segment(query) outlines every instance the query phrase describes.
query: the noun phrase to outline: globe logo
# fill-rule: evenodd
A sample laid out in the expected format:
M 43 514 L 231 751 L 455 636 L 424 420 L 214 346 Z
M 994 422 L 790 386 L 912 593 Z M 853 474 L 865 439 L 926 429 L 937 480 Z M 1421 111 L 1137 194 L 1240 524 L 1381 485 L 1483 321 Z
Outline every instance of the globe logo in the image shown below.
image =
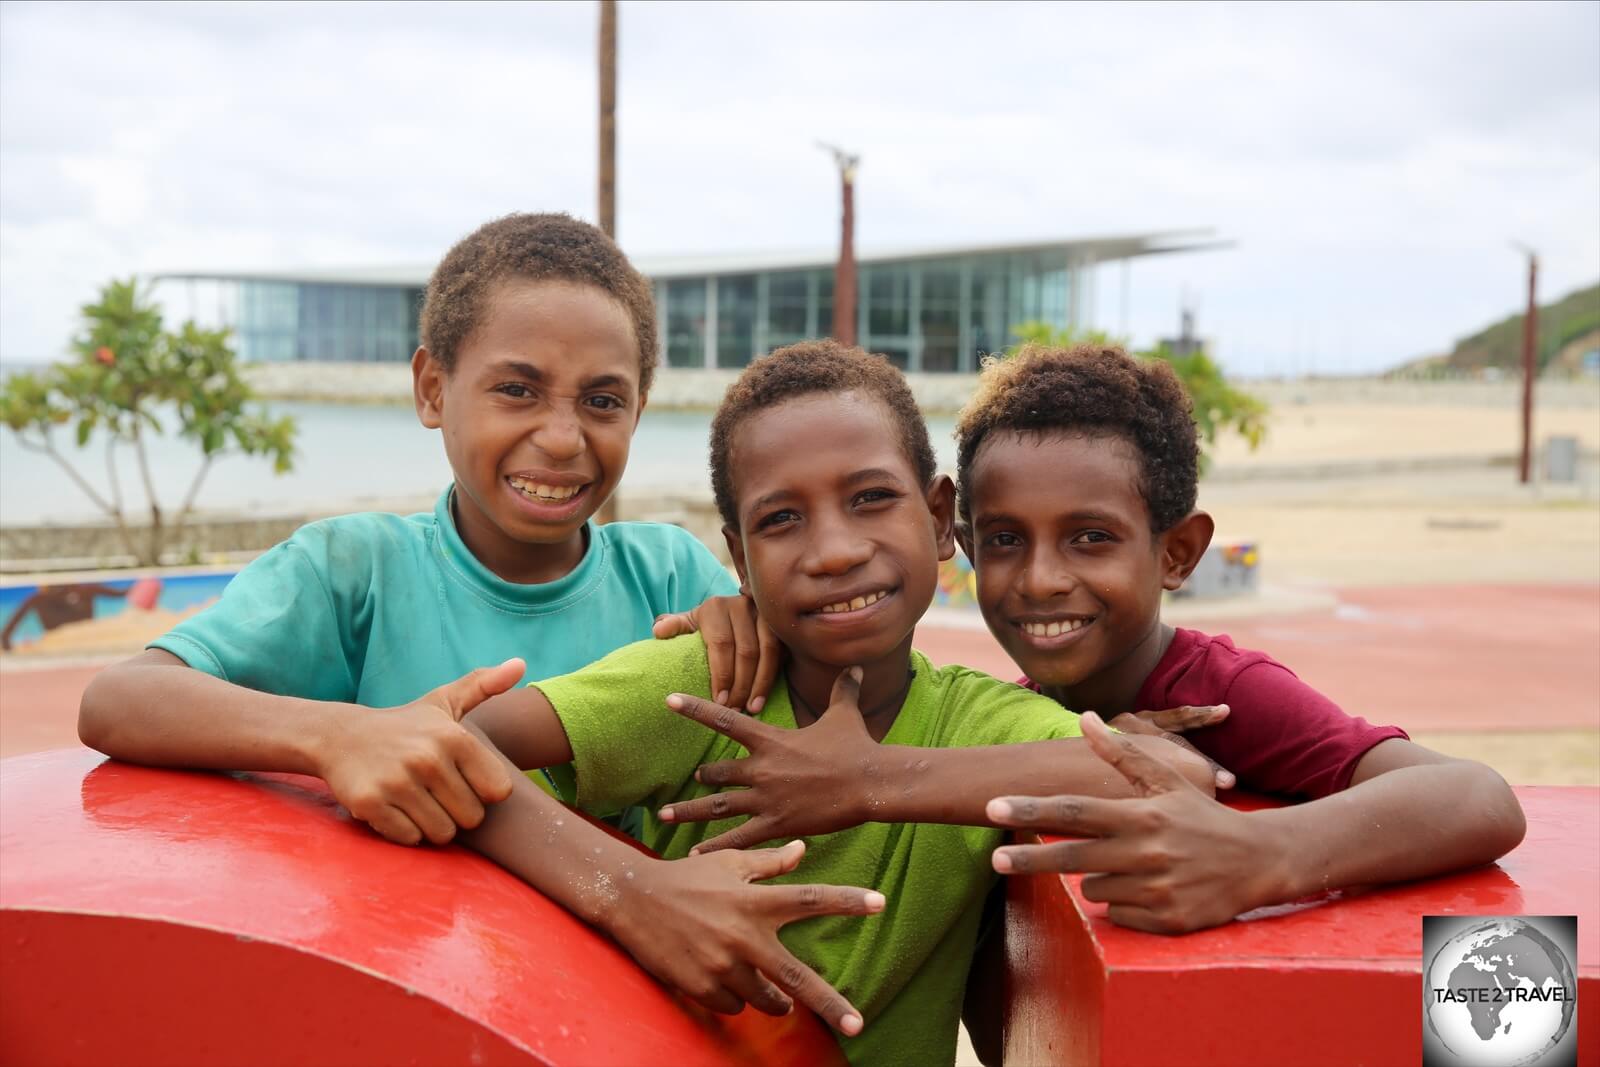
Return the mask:
M 1544 932 L 1524 918 L 1506 917 L 1473 922 L 1448 938 L 1434 953 L 1424 975 L 1425 1019 L 1429 1032 L 1449 1055 L 1428 1057 L 1428 1063 L 1452 1063 L 1477 1067 L 1504 1067 L 1537 1064 L 1559 1044 L 1574 1021 L 1577 990 L 1574 969 L 1566 953 Z M 1575 921 L 1564 917 L 1551 920 L 1558 923 Z

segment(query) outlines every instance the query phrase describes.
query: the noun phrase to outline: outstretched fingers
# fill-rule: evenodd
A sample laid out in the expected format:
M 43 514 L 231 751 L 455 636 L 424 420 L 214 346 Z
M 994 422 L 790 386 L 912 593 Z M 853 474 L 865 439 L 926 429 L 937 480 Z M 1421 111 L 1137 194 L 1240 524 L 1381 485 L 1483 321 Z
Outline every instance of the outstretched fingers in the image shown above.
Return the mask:
M 840 708 L 854 709 L 857 715 L 860 716 L 859 705 L 860 689 L 864 670 L 858 666 L 851 666 L 840 672 L 832 688 L 830 696 L 829 711 Z
M 849 916 L 877 914 L 885 907 L 886 899 L 881 892 L 851 886 L 812 884 L 772 886 L 766 895 L 769 905 L 783 924 L 820 915 L 844 915 Z
M 1143 751 L 1127 737 L 1112 734 L 1100 717 L 1095 712 L 1086 712 L 1079 718 L 1083 735 L 1097 755 L 1114 768 L 1133 786 L 1140 796 L 1151 796 L 1185 788 L 1188 784 L 1178 771 Z
M 708 822 L 752 813 L 756 807 L 748 790 L 721 792 L 662 807 L 657 814 L 662 822 L 675 823 Z
M 723 735 L 750 750 L 760 743 L 772 728 L 740 713 L 736 710 L 690 694 L 675 693 L 668 696 L 665 702 L 670 709 Z
M 769 950 L 756 961 L 761 971 L 780 989 L 796 1001 L 804 1004 L 836 1030 L 848 1036 L 859 1034 L 863 1026 L 862 1016 L 847 1000 L 813 970 L 794 956 L 774 937 Z
M 691 855 L 705 854 L 720 851 L 749 849 L 772 840 L 782 831 L 763 816 L 755 816 L 731 829 L 699 843 L 690 849 Z
M 1204 706 L 1182 706 L 1159 710 L 1150 710 L 1131 713 L 1144 721 L 1165 731 L 1176 733 L 1218 724 L 1228 717 L 1231 708 L 1226 704 Z
M 1111 838 L 1024 845 L 1009 845 L 996 849 L 992 857 L 992 866 L 1000 874 L 1027 874 L 1044 872 L 1100 874 L 1141 874 L 1163 869 L 1167 861 L 1164 857 L 1142 847 L 1137 840 Z
M 1072 795 L 1046 797 L 1008 796 L 993 798 L 986 807 L 986 814 L 995 825 L 1080 837 L 1100 837 L 1112 835 L 1126 826 L 1126 815 L 1118 806 L 1118 801 Z
M 515 686 L 525 673 L 525 662 L 519 658 L 511 658 L 496 666 L 476 669 L 435 691 L 442 698 L 441 702 L 457 722 L 486 699 L 503 693 Z

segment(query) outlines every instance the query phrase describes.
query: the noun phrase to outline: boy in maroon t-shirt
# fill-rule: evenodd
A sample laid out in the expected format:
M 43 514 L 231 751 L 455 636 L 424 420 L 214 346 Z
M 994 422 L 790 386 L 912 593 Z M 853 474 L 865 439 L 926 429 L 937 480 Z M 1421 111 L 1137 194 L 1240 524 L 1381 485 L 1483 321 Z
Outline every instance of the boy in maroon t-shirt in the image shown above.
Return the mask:
M 1519 804 L 1502 778 L 1483 764 L 1446 757 L 1410 742 L 1403 731 L 1352 717 L 1264 653 L 1236 649 L 1228 638 L 1167 626 L 1159 618 L 1162 594 L 1181 585 L 1203 555 L 1214 531 L 1210 515 L 1195 509 L 1199 448 L 1189 400 L 1169 366 L 1098 344 L 1059 349 L 1033 347 L 988 368 L 957 429 L 962 547 L 975 568 L 978 601 L 990 630 L 1027 675 L 1024 681 L 1076 711 L 1097 713 L 1124 730 L 1153 731 L 1146 708 L 1227 704 L 1227 718 L 1186 733 L 1187 742 L 1237 777 L 1244 789 L 1309 800 L 1307 804 L 1243 814 L 1183 784 L 1157 761 L 1126 750 L 1088 714 L 1084 734 L 1137 786 L 1140 800 L 996 798 L 988 812 L 997 823 L 1062 833 L 1090 840 L 998 849 L 993 863 L 1000 872 L 1085 871 L 1084 896 L 1109 903 L 1112 921 L 1158 932 L 1183 932 L 1228 921 L 1242 912 L 1327 889 L 1419 878 L 1492 861 L 1519 844 L 1525 827 Z

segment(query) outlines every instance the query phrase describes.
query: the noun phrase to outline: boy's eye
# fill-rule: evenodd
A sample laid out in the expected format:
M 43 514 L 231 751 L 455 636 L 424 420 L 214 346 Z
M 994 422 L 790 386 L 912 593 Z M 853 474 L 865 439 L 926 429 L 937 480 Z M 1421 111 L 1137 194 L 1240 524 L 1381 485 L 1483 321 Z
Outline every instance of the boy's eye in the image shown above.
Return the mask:
M 1002 531 L 991 535 L 985 541 L 986 546 L 997 549 L 1002 549 L 1018 547 L 1022 544 L 1022 539 L 1014 533 Z
M 769 514 L 761 518 L 757 524 L 757 529 L 766 529 L 788 524 L 799 519 L 797 512 L 790 509 L 784 509 Z
M 1108 533 L 1101 530 L 1088 530 L 1078 534 L 1072 539 L 1072 544 L 1098 544 L 1111 542 L 1114 538 Z
M 512 398 L 521 399 L 532 397 L 534 393 L 530 387 L 522 383 L 514 382 L 508 382 L 495 386 L 494 391 Z
M 879 488 L 862 491 L 857 494 L 853 501 L 855 505 L 870 504 L 897 499 L 899 494 L 891 490 Z
M 586 398 L 585 403 L 589 406 L 604 411 L 621 411 L 627 406 L 621 398 L 611 394 L 597 394 Z

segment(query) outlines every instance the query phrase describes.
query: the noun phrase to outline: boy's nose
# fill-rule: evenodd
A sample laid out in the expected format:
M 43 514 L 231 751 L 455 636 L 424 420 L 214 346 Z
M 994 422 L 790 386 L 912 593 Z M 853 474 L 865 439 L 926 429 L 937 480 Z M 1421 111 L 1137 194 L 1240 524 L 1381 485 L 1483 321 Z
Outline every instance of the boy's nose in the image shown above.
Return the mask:
M 584 452 L 585 443 L 581 425 L 575 411 L 557 406 L 546 411 L 530 434 L 531 443 L 554 460 L 569 460 Z
M 818 524 L 814 527 L 812 543 L 803 564 L 807 572 L 814 574 L 836 575 L 846 573 L 870 560 L 872 556 L 872 547 L 869 541 L 854 534 L 842 524 Z
M 1077 578 L 1054 553 L 1039 553 L 1027 560 L 1017 584 L 1019 592 L 1029 600 L 1041 601 L 1072 592 L 1078 584 Z

